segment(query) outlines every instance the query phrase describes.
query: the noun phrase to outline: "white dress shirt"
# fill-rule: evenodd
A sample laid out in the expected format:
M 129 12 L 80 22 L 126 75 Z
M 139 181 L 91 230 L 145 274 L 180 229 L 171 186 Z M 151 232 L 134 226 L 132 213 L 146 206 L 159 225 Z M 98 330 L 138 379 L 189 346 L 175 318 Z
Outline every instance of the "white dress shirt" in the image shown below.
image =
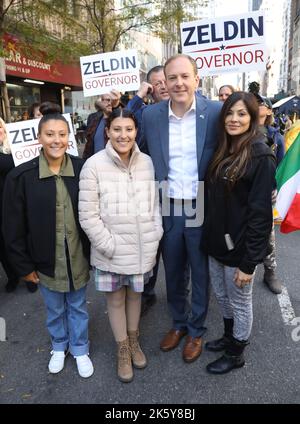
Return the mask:
M 177 199 L 193 199 L 197 198 L 198 178 L 197 151 L 196 134 L 196 103 L 195 98 L 191 107 L 182 117 L 177 117 L 171 109 L 171 102 L 169 102 L 169 153 L 168 192 L 169 197 Z

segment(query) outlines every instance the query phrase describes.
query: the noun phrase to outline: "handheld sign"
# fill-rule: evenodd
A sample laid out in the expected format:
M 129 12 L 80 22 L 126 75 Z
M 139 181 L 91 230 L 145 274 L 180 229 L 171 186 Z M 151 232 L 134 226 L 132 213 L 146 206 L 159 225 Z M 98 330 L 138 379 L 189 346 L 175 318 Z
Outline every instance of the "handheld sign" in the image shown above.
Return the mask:
M 122 92 L 137 90 L 140 84 L 139 69 L 139 64 L 136 49 L 122 51 L 105 53 L 87 56 L 80 58 L 82 78 L 85 97 L 104 94 L 114 89 Z
M 37 139 L 39 119 L 32 119 L 34 120 L 29 120 L 6 124 L 7 134 L 15 166 L 17 166 L 24 162 L 26 162 L 38 156 L 42 146 Z M 72 155 L 78 156 L 77 144 L 76 142 L 71 119 L 70 114 L 63 114 L 68 123 L 69 129 L 69 146 L 66 152 Z
M 182 52 L 190 56 L 196 61 L 198 72 L 201 76 L 209 76 L 219 74 L 226 72 L 241 72 L 259 70 L 265 70 L 268 58 L 267 49 L 265 43 L 265 26 L 264 13 L 260 11 L 241 15 L 189 22 L 181 24 L 181 32 Z

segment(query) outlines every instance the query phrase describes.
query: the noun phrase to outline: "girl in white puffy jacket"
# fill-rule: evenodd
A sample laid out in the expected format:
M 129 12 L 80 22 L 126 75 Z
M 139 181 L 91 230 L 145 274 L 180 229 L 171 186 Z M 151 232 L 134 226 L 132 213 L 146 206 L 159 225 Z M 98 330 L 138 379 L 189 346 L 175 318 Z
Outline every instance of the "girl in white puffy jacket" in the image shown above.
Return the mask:
M 140 316 L 141 294 L 155 264 L 158 245 L 163 233 L 158 198 L 158 192 L 155 185 L 153 164 L 150 157 L 141 153 L 135 141 L 137 130 L 137 123 L 133 114 L 125 109 L 115 109 L 106 121 L 106 132 L 108 139 L 105 149 L 97 153 L 87 160 L 80 175 L 79 212 L 80 224 L 91 241 L 91 264 L 94 270 L 96 289 L 106 292 L 109 319 L 118 348 L 118 376 L 121 381 L 128 382 L 133 379 L 132 365 L 137 368 L 144 368 L 147 364 L 146 358 L 140 347 L 138 340 L 138 329 Z

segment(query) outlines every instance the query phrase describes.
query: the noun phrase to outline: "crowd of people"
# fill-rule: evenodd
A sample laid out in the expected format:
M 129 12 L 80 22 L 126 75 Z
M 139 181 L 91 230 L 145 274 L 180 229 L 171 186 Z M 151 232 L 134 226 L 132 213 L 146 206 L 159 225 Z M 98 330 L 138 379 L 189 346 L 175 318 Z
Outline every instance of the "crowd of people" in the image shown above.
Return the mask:
M 160 342 L 160 350 L 167 352 L 177 347 L 183 339 L 182 359 L 187 363 L 194 362 L 201 354 L 204 346 L 205 322 L 209 305 L 209 284 L 211 284 L 223 316 L 224 330 L 222 338 L 205 343 L 205 349 L 224 354 L 205 367 L 210 374 L 223 374 L 245 365 L 244 351 L 249 342 L 253 319 L 252 296 L 255 273 L 258 264 L 263 263 L 265 268 L 264 281 L 273 293 L 281 293 L 281 283 L 276 275 L 275 242 L 272 205 L 276 196 L 275 171 L 284 154 L 284 144 L 279 132 L 272 126 L 272 105 L 259 94 L 237 91 L 229 85 L 219 88 L 220 101 L 210 101 L 198 92 L 199 78 L 195 61 L 187 55 L 179 54 L 168 59 L 164 65 L 151 69 L 136 95 L 124 106 L 117 90 L 101 95 L 95 104 L 96 112 L 88 118 L 83 159 L 67 155 L 69 127 L 57 106 L 49 103 L 37 108 L 42 115 L 38 128 L 38 140 L 42 146 L 40 156 L 14 168 L 4 124 L 0 121 L 1 200 L 2 206 L 1 262 L 8 278 L 7 287 L 13 290 L 21 279 L 35 288 L 39 286 L 47 311 L 47 328 L 51 338 L 52 348 L 48 369 L 53 374 L 62 371 L 67 353 L 75 357 L 79 375 L 85 379 L 95 372 L 89 354 L 88 318 L 86 294 L 91 269 L 96 290 L 105 293 L 109 320 L 116 344 L 117 374 L 121 382 L 130 382 L 134 377 L 134 368 L 146 368 L 148 360 L 139 343 L 139 325 L 141 313 L 145 314 L 156 301 L 155 287 L 160 256 L 164 262 L 167 303 L 171 319 L 170 329 Z M 144 104 L 144 98 L 152 95 L 152 105 Z

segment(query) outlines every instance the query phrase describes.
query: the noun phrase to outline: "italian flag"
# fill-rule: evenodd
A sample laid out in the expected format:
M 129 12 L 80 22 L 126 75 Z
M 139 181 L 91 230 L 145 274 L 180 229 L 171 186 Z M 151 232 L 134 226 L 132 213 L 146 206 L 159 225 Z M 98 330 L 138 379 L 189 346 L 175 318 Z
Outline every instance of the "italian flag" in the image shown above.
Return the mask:
M 297 137 L 285 155 L 278 168 L 276 174 L 277 188 L 278 192 L 276 204 L 276 208 L 280 217 L 283 219 L 279 230 L 283 233 L 288 233 L 293 231 L 300 230 L 300 132 Z

